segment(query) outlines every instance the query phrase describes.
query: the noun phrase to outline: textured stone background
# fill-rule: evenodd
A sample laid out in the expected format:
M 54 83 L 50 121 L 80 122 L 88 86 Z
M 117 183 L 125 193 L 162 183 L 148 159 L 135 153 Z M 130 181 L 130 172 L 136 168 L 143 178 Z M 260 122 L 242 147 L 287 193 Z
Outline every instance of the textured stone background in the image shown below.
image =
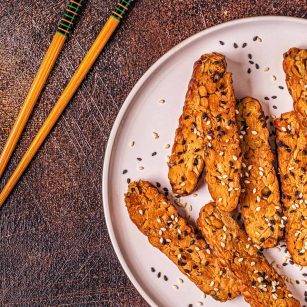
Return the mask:
M 95 66 L 10 198 L 0 212 L 0 305 L 56 305 L 60 304 L 79 305 L 96 304 L 106 306 L 147 306 L 123 272 L 112 248 L 104 220 L 101 192 L 101 180 L 104 151 L 111 128 L 119 109 L 128 93 L 139 78 L 160 56 L 187 37 L 208 27 L 230 20 L 249 16 L 266 15 L 286 15 L 307 18 L 307 3 L 303 0 L 258 0 L 168 0 L 139 0 L 132 11 L 98 60 Z M 65 4 L 65 0 L 0 0 L 0 148 L 2 148 L 22 102 L 49 43 Z M 103 24 L 115 3 L 113 0 L 90 0 L 81 20 L 63 52 L 30 121 L 23 138 L 12 160 L 11 167 L 3 179 L 3 183 L 38 129 L 66 83 Z

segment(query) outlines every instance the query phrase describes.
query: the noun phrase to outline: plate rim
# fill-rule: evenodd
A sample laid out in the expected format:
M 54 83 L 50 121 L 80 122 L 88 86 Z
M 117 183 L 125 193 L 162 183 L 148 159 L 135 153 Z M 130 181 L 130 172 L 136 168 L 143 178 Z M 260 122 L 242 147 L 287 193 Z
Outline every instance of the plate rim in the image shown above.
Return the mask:
M 272 21 L 280 21 L 307 24 L 307 20 L 299 17 L 285 16 L 279 16 L 269 15 L 267 16 L 259 16 L 242 18 L 233 20 L 216 25 L 200 31 L 185 39 L 173 47 L 154 62 L 138 80 L 126 98 L 119 111 L 114 122 L 108 139 L 104 157 L 102 176 L 102 196 L 104 217 L 111 242 L 116 255 L 125 273 L 135 288 L 150 306 L 158 306 L 151 296 L 147 293 L 135 277 L 127 263 L 118 244 L 115 234 L 110 213 L 108 186 L 111 154 L 119 127 L 125 114 L 127 111 L 134 97 L 143 85 L 152 74 L 157 69 L 174 54 L 200 37 L 225 28 L 235 25 L 265 21 L 267 22 Z

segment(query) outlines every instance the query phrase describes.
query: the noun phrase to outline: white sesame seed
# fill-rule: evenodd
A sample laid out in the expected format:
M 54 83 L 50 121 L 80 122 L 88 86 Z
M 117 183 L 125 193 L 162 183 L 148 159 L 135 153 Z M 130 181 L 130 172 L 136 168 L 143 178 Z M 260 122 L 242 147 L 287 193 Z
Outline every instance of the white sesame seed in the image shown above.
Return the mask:
M 239 160 L 238 159 L 237 156 L 233 155 L 232 159 L 235 161 Z
M 210 140 L 212 140 L 212 137 L 209 135 L 207 135 L 207 139 Z
M 225 247 L 225 243 L 224 242 L 220 242 L 221 247 L 225 248 L 223 247 Z
M 254 130 L 250 132 L 254 135 L 257 135 L 257 131 Z
M 198 251 L 201 249 L 197 246 L 195 246 L 195 250 Z
M 138 211 L 140 215 L 143 215 L 144 214 L 143 210 L 140 210 Z
M 182 233 L 180 229 L 177 229 L 178 234 L 181 234 Z
M 275 293 L 273 293 L 272 296 L 273 299 L 276 300 L 278 299 L 278 295 Z
M 243 258 L 239 258 L 238 261 L 240 264 L 244 259 Z
M 251 170 L 253 166 L 251 165 L 249 165 L 248 168 L 249 172 Z
M 248 180 L 244 180 L 244 183 L 249 184 L 251 182 Z
M 290 298 L 294 297 L 293 296 L 290 292 L 287 296 Z
M 212 280 L 209 285 L 211 287 L 215 286 L 214 285 L 214 281 Z
M 166 149 L 170 148 L 170 144 L 165 144 L 164 147 Z
M 218 200 L 220 203 L 222 201 L 222 197 L 219 197 Z
M 223 156 L 224 154 L 223 150 L 222 152 L 221 150 L 219 153 L 220 156 Z
M 250 244 L 246 244 L 246 249 L 249 249 L 250 248 Z
M 255 210 L 257 211 L 255 212 L 259 212 L 261 209 L 261 208 L 259 205 L 258 208 L 257 206 Z
M 181 259 L 182 257 L 183 256 L 179 253 L 177 256 L 178 259 Z
M 157 222 L 160 223 L 161 223 L 161 219 L 159 218 L 157 218 Z
M 255 194 L 257 190 L 255 187 L 253 190 L 253 194 Z
M 246 165 L 243 161 L 242 163 L 242 166 L 245 167 L 246 167 Z
M 227 230 L 227 229 L 225 225 L 221 228 L 226 232 Z
M 288 130 L 284 127 L 281 127 L 281 130 L 285 132 Z
M 212 254 L 211 253 L 210 249 L 206 249 L 206 253 L 208 254 Z
M 164 239 L 163 238 L 159 238 L 161 239 L 159 240 L 162 245 L 164 243 Z
M 256 196 L 256 202 L 258 202 L 259 203 L 261 199 L 259 196 Z M 257 208 L 261 208 L 259 207 L 257 207 L 256 210 L 257 211 Z M 260 210 L 261 209 L 258 210 L 259 212 Z
M 223 179 L 227 179 L 228 177 L 229 176 L 225 174 L 222 176 Z
M 238 109 L 237 111 L 236 109 L 235 112 L 238 116 L 239 112 Z
M 264 174 L 262 171 L 259 171 L 259 174 L 261 177 L 265 175 Z
M 250 264 L 252 265 L 250 266 L 254 266 L 255 264 L 256 263 L 252 261 Z
M 177 290 L 179 289 L 178 285 L 172 285 L 173 288 Z

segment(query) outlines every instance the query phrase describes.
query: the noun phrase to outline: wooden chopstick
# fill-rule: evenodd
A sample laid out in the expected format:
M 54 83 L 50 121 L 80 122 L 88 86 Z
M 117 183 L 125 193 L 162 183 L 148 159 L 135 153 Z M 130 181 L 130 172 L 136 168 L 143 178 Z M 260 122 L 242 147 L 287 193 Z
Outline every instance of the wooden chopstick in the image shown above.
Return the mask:
M 101 52 L 111 36 L 119 24 L 125 13 L 134 0 L 120 0 L 96 39 L 80 64 L 47 118 L 35 137 L 24 155 L 6 184 L 0 194 L 0 206 L 2 206 L 24 172 L 36 153 L 39 149 L 62 113 L 86 76 L 88 72 Z
M 11 131 L 0 157 L 0 178 L 1 178 L 12 155 L 20 137 L 42 90 L 52 70 L 68 36 L 68 35 L 72 30 L 79 14 L 81 12 L 82 6 L 85 2 L 84 0 L 72 0 L 67 5 L 49 47 L 43 59 L 39 69 L 34 79 L 29 91 Z

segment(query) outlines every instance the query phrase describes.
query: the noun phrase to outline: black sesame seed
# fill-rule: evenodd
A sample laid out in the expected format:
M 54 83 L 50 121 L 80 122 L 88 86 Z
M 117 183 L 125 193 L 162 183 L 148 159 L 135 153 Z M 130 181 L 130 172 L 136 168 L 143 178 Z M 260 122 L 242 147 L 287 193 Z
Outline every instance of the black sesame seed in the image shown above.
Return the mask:
M 193 307 L 193 304 L 189 304 L 188 307 Z
M 289 264 L 285 262 L 281 265 L 286 266 Z
M 253 41 L 256 41 L 258 37 L 259 36 L 254 36 L 253 39 Z
M 131 180 L 130 178 L 127 178 L 127 182 L 128 184 L 132 181 Z
M 161 272 L 158 272 L 157 277 L 160 278 L 161 276 Z
M 142 161 L 142 158 L 138 157 L 137 158 L 138 161 Z
M 151 272 L 155 273 L 153 272 L 155 272 L 155 268 L 153 267 L 151 267 Z
M 305 273 L 301 274 L 305 277 L 307 277 L 307 273 Z M 305 292 L 306 294 L 307 297 L 307 291 Z
M 126 170 L 123 170 L 122 174 L 125 174 L 129 171 L 125 169 Z
M 244 42 L 242 45 L 242 48 L 245 48 L 247 45 L 248 44 Z
M 224 45 L 225 43 L 223 41 L 219 41 L 220 45 Z
M 233 46 L 234 48 L 238 48 L 238 44 L 236 43 L 234 43 Z
M 269 97 L 265 96 L 267 97 L 264 97 L 265 100 L 269 100 Z
M 247 71 L 248 74 L 252 73 L 251 72 L 251 68 L 248 68 Z
M 273 109 L 277 109 L 277 106 L 275 105 L 273 105 Z
M 155 156 L 157 155 L 157 152 L 154 152 L 150 155 Z
M 165 281 L 168 281 L 168 278 L 165 274 L 163 277 Z
M 252 59 L 252 54 L 248 54 L 248 58 L 251 59 Z
M 259 64 L 256 63 L 255 65 L 256 69 L 259 69 L 260 68 Z
M 254 61 L 250 60 L 249 61 L 250 64 L 254 64 Z
M 159 189 L 161 186 L 162 185 L 158 182 L 156 182 L 156 185 Z
M 300 284 L 299 280 L 296 280 L 296 284 Z
M 274 95 L 275 96 L 270 97 L 273 99 L 276 99 L 278 97 Z
M 168 192 L 168 188 L 164 187 L 163 190 L 163 191 Z

